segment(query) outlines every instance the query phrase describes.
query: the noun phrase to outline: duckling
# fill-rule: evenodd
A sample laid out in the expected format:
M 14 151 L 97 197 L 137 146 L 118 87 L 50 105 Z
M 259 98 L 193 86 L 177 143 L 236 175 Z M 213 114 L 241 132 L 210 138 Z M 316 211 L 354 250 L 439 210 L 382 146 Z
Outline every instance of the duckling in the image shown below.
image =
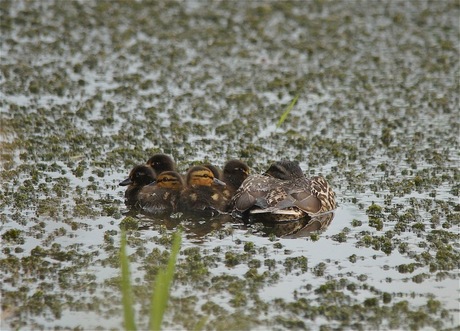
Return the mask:
M 138 195 L 142 188 L 151 183 L 155 181 L 155 175 L 154 171 L 151 167 L 144 165 L 139 165 L 134 167 L 131 171 L 129 175 L 126 179 L 119 183 L 120 186 L 128 186 L 125 192 L 125 204 L 129 207 L 135 206 L 138 201 Z
M 283 221 L 296 220 L 306 216 L 311 218 L 336 209 L 335 194 L 332 189 L 324 178 L 320 176 L 316 176 L 309 179 L 304 176 L 302 171 L 297 162 L 287 161 L 280 161 L 271 165 L 265 174 L 249 176 L 242 184 L 235 194 L 230 203 L 233 215 L 244 218 L 249 218 L 256 221 L 267 222 L 278 222 Z
M 237 190 L 248 176 L 249 174 L 249 167 L 242 161 L 235 159 L 230 160 L 224 165 L 223 176 L 222 180 L 227 184 L 223 190 L 224 195 L 229 201 L 233 196 Z
M 220 169 L 218 167 L 208 163 L 201 165 L 211 170 L 214 176 L 214 178 L 216 178 L 220 180 L 222 179 L 222 173 Z
M 225 186 L 225 183 L 215 177 L 213 173 L 209 168 L 202 166 L 194 166 L 187 171 L 186 184 L 186 188 L 181 192 L 178 203 L 178 210 L 184 213 L 193 214 L 201 216 L 213 216 L 225 210 L 228 201 L 223 195 L 219 186 Z
M 174 171 L 164 171 L 157 176 L 156 181 L 142 188 L 138 195 L 139 206 L 140 206 L 142 210 L 149 214 L 168 214 L 175 211 L 178 198 L 184 186 L 183 180 L 181 175 Z
M 156 154 L 151 157 L 150 157 L 146 163 L 149 166 L 155 171 L 155 175 L 157 176 L 163 172 L 166 171 L 177 171 L 175 163 L 171 157 L 165 154 Z

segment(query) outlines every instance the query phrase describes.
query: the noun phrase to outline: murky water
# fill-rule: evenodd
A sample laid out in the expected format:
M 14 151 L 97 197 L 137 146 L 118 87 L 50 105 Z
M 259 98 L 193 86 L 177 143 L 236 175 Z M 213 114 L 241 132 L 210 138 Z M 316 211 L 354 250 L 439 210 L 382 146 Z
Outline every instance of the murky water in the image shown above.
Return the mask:
M 158 151 L 172 155 L 183 173 L 192 164 L 204 161 L 222 166 L 227 159 L 240 158 L 248 163 L 254 173 L 264 171 L 273 160 L 297 159 L 307 175 L 323 174 L 335 189 L 340 206 L 327 230 L 290 239 L 266 235 L 256 227 L 245 227 L 233 221 L 182 222 L 183 242 L 164 329 L 192 329 L 203 316 L 207 317 L 205 330 L 254 329 L 459 329 L 460 154 L 459 149 L 459 6 L 457 1 L 333 2 L 155 2 L 1 1 L 1 188 L 1 329 L 123 329 L 118 260 L 121 223 L 126 222 L 122 188 L 118 186 L 130 169 Z M 177 220 L 154 220 L 138 215 L 135 227 L 127 233 L 138 327 L 147 328 L 152 281 L 167 259 L 171 233 L 177 228 Z M 280 128 L 275 125 L 294 95 L 299 95 L 298 103 Z

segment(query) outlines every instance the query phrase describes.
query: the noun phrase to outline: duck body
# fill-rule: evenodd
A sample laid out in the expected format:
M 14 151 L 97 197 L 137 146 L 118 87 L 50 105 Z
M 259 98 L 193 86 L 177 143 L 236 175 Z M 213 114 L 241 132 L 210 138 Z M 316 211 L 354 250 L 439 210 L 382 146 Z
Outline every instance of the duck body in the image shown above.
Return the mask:
M 138 203 L 140 207 L 145 213 L 153 215 L 159 215 L 170 214 L 176 211 L 177 203 L 180 193 L 184 186 L 182 178 L 180 174 L 174 171 L 165 171 L 158 175 L 156 181 L 142 188 L 138 195 Z
M 242 184 L 236 192 L 230 203 L 230 208 L 233 216 L 256 222 L 280 222 L 298 220 L 304 217 L 312 218 L 333 210 L 336 208 L 335 195 L 328 183 L 323 177 L 317 176 L 310 178 L 306 178 L 296 162 L 286 161 L 281 161 L 274 164 L 267 170 L 265 174 L 249 176 Z
M 120 186 L 128 186 L 125 192 L 125 203 L 128 207 L 132 207 L 137 206 L 138 202 L 138 196 L 141 190 L 148 185 L 154 182 L 156 177 L 154 170 L 150 167 L 146 165 L 138 165 L 131 170 L 129 175 L 126 179 L 119 183 Z
M 185 214 L 196 216 L 214 216 L 224 211 L 227 205 L 228 201 L 223 195 L 221 187 L 226 185 L 225 183 L 216 178 L 213 173 L 209 168 L 202 166 L 194 166 L 187 172 L 186 187 L 181 193 L 179 197 L 177 209 Z

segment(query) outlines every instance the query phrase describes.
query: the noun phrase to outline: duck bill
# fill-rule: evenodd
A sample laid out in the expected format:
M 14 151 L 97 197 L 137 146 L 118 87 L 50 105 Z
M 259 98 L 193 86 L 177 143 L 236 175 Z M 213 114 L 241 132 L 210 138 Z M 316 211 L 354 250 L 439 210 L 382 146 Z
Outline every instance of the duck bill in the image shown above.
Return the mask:
M 145 186 L 153 186 L 157 183 L 155 179 L 154 181 L 147 185 Z
M 118 184 L 121 186 L 126 186 L 132 184 L 132 182 L 130 178 L 127 178 Z
M 214 178 L 213 181 L 214 184 L 222 186 L 226 186 L 226 183 L 216 178 Z

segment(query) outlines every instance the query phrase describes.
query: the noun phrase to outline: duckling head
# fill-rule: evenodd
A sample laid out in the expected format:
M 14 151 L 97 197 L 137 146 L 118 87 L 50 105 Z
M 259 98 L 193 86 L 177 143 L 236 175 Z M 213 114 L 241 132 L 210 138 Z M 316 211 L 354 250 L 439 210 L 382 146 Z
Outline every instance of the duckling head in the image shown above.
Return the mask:
M 246 164 L 239 160 L 234 159 L 228 161 L 225 165 L 223 171 L 223 178 L 225 182 L 231 184 L 236 190 L 249 175 L 249 168 Z
M 219 168 L 211 164 L 207 163 L 202 165 L 203 166 L 211 170 L 215 178 L 221 179 L 221 172 Z
M 171 157 L 167 155 L 163 154 L 156 154 L 151 157 L 148 160 L 146 164 L 152 168 L 158 176 L 161 172 L 167 171 L 176 171 L 176 168 L 175 163 Z
M 155 181 L 155 174 L 152 168 L 148 166 L 144 165 L 138 165 L 133 168 L 130 173 L 127 179 L 126 179 L 119 183 L 120 186 L 135 185 L 142 186 L 147 185 Z
M 299 178 L 304 178 L 304 175 L 297 161 L 284 160 L 273 163 L 265 173 L 266 175 L 280 179 L 285 180 L 289 180 Z
M 225 186 L 226 184 L 214 176 L 213 172 L 209 168 L 202 166 L 194 166 L 188 171 L 187 176 L 187 185 L 191 187 L 201 186 L 205 186 L 220 185 Z
M 156 181 L 156 185 L 159 187 L 171 189 L 176 190 L 181 190 L 184 186 L 183 180 L 181 175 L 178 173 L 174 171 L 166 171 L 162 173 L 157 177 Z

